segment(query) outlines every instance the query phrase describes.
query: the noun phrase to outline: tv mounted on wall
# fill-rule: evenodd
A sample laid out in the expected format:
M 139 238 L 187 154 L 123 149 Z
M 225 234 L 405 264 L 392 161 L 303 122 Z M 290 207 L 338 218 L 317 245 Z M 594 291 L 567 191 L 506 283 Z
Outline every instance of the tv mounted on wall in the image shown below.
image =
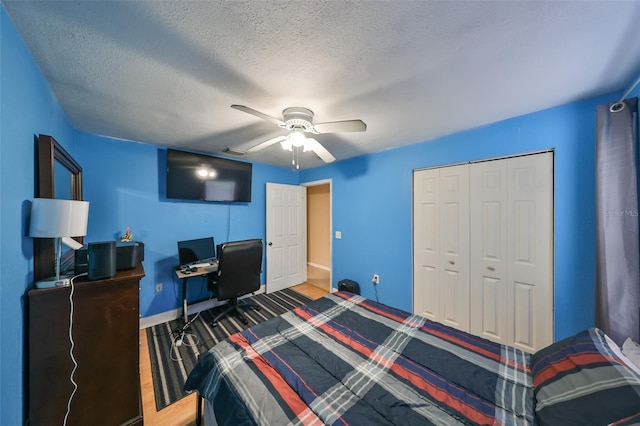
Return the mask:
M 167 186 L 166 195 L 168 199 L 194 200 L 224 202 L 251 202 L 252 164 L 239 161 L 172 149 L 167 149 Z

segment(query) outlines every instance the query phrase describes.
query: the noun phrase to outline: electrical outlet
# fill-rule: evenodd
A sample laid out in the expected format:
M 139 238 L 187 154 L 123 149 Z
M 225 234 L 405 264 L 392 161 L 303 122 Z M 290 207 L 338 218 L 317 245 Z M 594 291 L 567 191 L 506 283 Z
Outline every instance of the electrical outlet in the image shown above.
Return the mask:
M 163 284 L 161 283 L 157 283 L 155 289 L 156 293 L 161 293 L 163 289 Z
M 380 278 L 378 274 L 374 274 L 372 280 L 373 283 L 375 284 L 379 284 L 380 282 Z

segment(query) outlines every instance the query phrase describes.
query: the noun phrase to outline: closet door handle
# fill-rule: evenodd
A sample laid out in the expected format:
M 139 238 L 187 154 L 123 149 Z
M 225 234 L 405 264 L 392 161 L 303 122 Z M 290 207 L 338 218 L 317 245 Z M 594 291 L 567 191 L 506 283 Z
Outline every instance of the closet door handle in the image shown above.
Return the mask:
M 491 271 L 495 271 L 495 267 L 491 266 L 487 266 L 487 269 Z

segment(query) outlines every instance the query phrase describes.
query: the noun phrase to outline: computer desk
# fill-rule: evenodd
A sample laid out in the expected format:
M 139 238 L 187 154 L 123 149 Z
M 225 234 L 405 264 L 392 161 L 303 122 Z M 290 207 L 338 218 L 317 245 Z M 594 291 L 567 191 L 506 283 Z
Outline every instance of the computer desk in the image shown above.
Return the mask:
M 218 262 L 216 261 L 211 265 L 198 267 L 195 272 L 183 273 L 179 266 L 175 269 L 176 276 L 182 280 L 182 303 L 183 317 L 185 324 L 188 322 L 187 285 L 189 278 L 196 277 L 202 277 L 212 273 L 217 272 L 218 268 Z

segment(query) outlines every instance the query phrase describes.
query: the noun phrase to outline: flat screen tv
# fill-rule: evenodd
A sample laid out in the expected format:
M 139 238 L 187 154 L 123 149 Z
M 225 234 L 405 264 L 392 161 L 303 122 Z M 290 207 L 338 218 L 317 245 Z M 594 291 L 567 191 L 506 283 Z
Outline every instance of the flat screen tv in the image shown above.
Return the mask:
M 239 161 L 172 149 L 167 149 L 167 184 L 166 195 L 168 199 L 196 200 L 222 202 L 251 202 L 252 164 Z

